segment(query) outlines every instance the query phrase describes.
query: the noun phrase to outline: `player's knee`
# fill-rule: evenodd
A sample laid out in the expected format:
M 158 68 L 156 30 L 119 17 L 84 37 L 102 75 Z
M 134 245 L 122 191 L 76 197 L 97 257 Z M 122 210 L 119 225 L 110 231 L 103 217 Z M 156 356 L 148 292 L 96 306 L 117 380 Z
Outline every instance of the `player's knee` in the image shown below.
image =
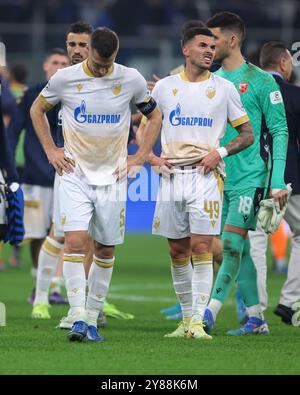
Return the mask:
M 87 246 L 88 238 L 81 235 L 76 234 L 76 232 L 71 232 L 66 236 L 65 241 L 65 253 L 69 254 L 72 253 L 77 253 L 82 254 L 86 252 Z
M 195 255 L 203 254 L 212 252 L 212 237 L 207 237 L 201 238 L 199 237 L 195 239 L 193 238 L 192 237 L 191 244 L 192 254 Z
M 223 241 L 223 255 L 228 254 L 235 257 L 238 257 L 239 253 L 239 249 L 234 246 L 231 241 L 230 239 L 225 238 Z
M 222 239 L 223 251 L 223 255 L 227 254 L 227 255 L 238 258 L 241 252 L 241 246 L 237 243 L 236 242 L 234 235 L 230 233 L 225 234 L 227 235 L 223 235 Z
M 114 246 L 107 246 L 102 244 L 98 242 L 95 242 L 94 245 L 95 251 L 95 255 L 99 258 L 105 259 L 109 259 L 113 258 L 114 254 Z
M 173 259 L 181 259 L 191 255 L 191 250 L 186 248 L 185 246 L 177 245 L 170 245 L 169 249 L 170 257 Z
M 243 256 L 250 255 L 250 240 L 248 239 L 246 239 L 244 243 L 243 254 Z
M 213 256 L 215 260 L 218 264 L 221 264 L 222 262 L 223 257 L 222 254 L 222 241 L 219 239 L 215 237 L 214 236 L 212 247 Z

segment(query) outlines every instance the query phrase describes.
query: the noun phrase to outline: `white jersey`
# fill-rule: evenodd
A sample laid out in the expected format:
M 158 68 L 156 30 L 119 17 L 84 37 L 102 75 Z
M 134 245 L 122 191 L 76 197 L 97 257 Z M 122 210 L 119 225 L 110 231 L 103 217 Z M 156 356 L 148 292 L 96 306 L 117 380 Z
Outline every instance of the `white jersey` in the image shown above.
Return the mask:
M 250 120 L 240 100 L 240 96 L 233 83 L 207 71 L 200 82 L 189 82 L 184 71 L 179 74 L 173 75 L 158 81 L 152 93 L 163 116 L 161 137 L 162 147 L 162 157 L 167 159 L 172 165 L 188 166 L 198 161 L 211 150 L 219 147 L 219 143 L 226 130 L 227 120 L 234 128 Z
M 62 107 L 62 125 L 66 152 L 75 160 L 76 168 L 85 176 L 87 184 L 94 185 L 108 185 L 117 181 L 114 173 L 120 165 L 124 165 L 127 157 L 127 143 L 131 117 L 130 102 L 133 98 L 136 103 L 144 103 L 149 96 L 146 81 L 136 69 L 130 68 L 114 63 L 111 72 L 102 78 L 95 78 L 88 67 L 87 60 L 79 64 L 59 70 L 50 80 L 39 96 L 50 108 L 61 101 Z

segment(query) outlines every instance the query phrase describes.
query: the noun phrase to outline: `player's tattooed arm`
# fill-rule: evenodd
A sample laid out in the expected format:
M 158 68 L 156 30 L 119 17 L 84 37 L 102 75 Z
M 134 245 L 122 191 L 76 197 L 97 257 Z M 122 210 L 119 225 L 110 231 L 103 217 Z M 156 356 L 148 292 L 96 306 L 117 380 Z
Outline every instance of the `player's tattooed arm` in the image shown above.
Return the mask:
M 239 152 L 248 147 L 254 143 L 254 138 L 253 129 L 249 121 L 245 123 L 236 127 L 237 132 L 238 131 L 239 135 L 227 144 L 226 143 L 225 147 L 228 153 L 228 155 L 233 155 Z
M 231 141 L 228 144 L 224 146 L 229 156 L 237 153 L 241 151 L 249 146 L 253 144 L 254 140 L 253 130 L 250 121 L 236 127 L 237 132 L 238 130 L 239 135 Z M 197 163 L 196 164 L 197 167 L 198 165 L 203 167 L 204 174 L 208 174 L 208 173 L 216 168 L 221 160 L 221 156 L 220 152 L 216 149 L 215 149 L 210 152 Z

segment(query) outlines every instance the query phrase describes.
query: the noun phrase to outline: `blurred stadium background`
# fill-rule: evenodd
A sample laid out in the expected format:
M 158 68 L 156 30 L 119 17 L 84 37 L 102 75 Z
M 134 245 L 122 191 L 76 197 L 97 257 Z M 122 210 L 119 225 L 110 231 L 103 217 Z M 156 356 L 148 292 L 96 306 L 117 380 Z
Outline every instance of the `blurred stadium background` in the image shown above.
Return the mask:
M 239 0 L 81 0 L 0 0 L 0 39 L 7 45 L 8 63 L 23 62 L 29 69 L 29 83 L 43 77 L 40 65 L 47 50 L 53 47 L 63 46 L 65 41 L 65 33 L 69 24 L 80 19 L 87 21 L 95 27 L 105 25 L 115 30 L 120 36 L 121 45 L 118 61 L 127 65 L 136 67 L 148 78 L 155 72 L 162 76 L 166 75 L 171 68 L 182 61 L 179 43 L 179 34 L 181 25 L 188 19 L 201 19 L 205 21 L 216 12 L 223 10 L 228 10 L 238 13 L 245 21 L 247 28 L 247 37 L 244 52 L 247 57 L 255 57 L 256 52 L 265 41 L 272 40 L 284 40 L 289 46 L 300 40 L 300 2 L 296 0 L 251 0 L 245 1 Z
M 250 0 L 246 2 L 242 0 L 89 0 L 82 1 L 76 0 L 0 0 L 0 41 L 5 42 L 7 53 L 7 65 L 24 64 L 28 72 L 27 83 L 31 85 L 44 79 L 41 65 L 47 51 L 52 47 L 65 47 L 65 35 L 68 25 L 78 20 L 85 20 L 95 27 L 105 25 L 115 30 L 120 35 L 120 49 L 117 61 L 126 65 L 137 68 L 147 79 L 151 79 L 153 73 L 162 77 L 168 74 L 169 70 L 182 63 L 179 39 L 181 26 L 187 19 L 201 19 L 205 21 L 213 14 L 222 10 L 227 10 L 238 13 L 245 21 L 247 28 L 247 36 L 244 46 L 244 53 L 247 59 L 257 64 L 259 50 L 262 44 L 269 40 L 283 40 L 293 52 L 300 48 L 300 32 L 300 2 L 295 0 Z M 154 202 L 132 202 L 128 200 L 127 231 L 150 231 Z M 294 68 L 296 83 L 300 82 L 300 65 Z M 129 146 L 129 153 L 133 152 L 135 147 Z M 148 192 L 154 196 L 156 191 Z M 131 215 L 134 206 L 135 215 Z M 154 148 L 159 152 L 159 145 Z

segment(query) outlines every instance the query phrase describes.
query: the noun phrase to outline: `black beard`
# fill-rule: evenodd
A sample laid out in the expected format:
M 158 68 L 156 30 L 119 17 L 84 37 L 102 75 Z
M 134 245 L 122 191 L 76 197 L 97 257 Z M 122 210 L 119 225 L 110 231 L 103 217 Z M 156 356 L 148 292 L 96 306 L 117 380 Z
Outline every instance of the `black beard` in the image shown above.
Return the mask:
M 211 68 L 211 65 L 208 66 L 204 65 L 199 65 L 195 63 L 191 63 L 191 64 L 199 69 L 199 71 L 208 70 Z
M 214 61 L 215 62 L 222 63 L 226 58 L 227 57 L 226 54 L 222 54 L 218 56 L 216 55 L 215 54 Z

